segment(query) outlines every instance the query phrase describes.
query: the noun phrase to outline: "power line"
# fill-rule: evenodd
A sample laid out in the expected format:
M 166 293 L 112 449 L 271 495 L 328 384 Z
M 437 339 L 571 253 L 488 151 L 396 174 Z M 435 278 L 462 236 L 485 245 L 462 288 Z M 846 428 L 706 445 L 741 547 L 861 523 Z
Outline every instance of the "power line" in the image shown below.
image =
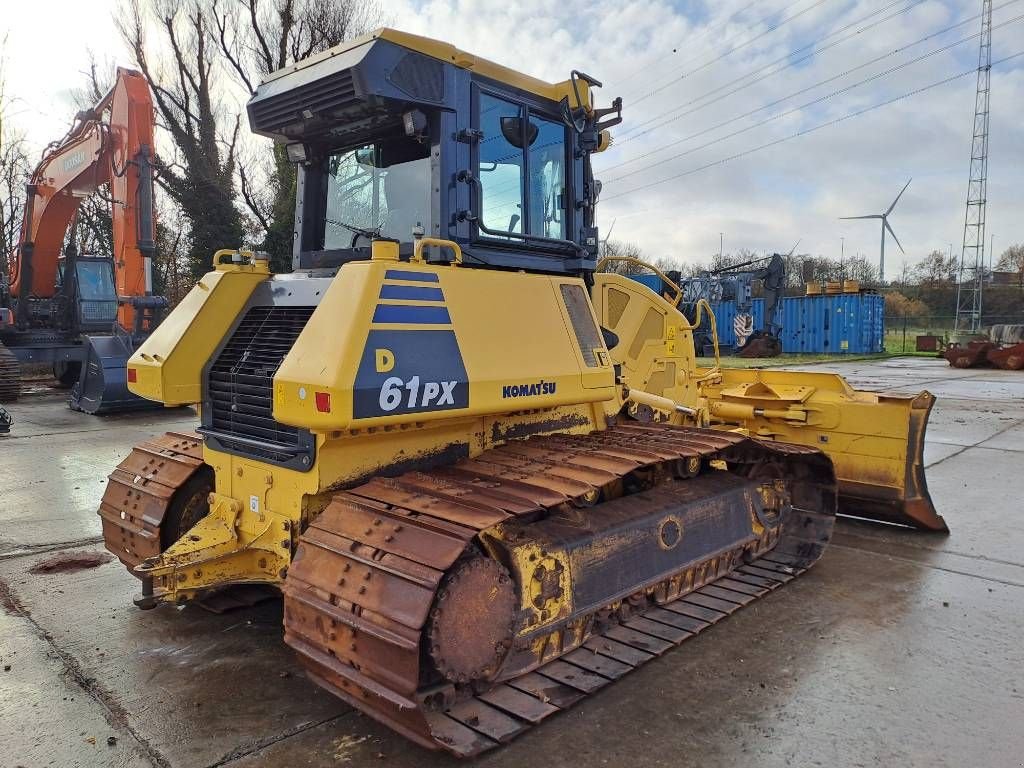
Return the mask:
M 745 127 L 674 155 L 672 160 L 709 147 L 766 124 L 793 114 L 896 72 L 977 38 L 982 33 L 976 33 L 945 45 L 871 76 L 787 110 L 771 116 Z M 635 162 L 745 118 L 783 101 L 824 84 L 841 78 L 857 70 L 875 63 L 930 38 L 945 32 L 947 28 L 851 69 L 782 98 L 710 127 L 604 169 L 602 173 Z M 636 175 L 660 163 L 646 165 L 629 172 L 607 179 L 606 184 Z M 1024 19 L 1024 13 L 993 27 L 998 28 Z M 955 26 L 960 26 L 974 19 L 968 19 Z M 1010 0 L 1006 5 L 1020 0 Z
M 665 120 L 645 130 L 635 132 L 641 128 L 670 115 L 681 117 L 700 110 L 768 78 L 815 57 L 830 49 L 915 8 L 927 0 L 915 0 L 905 7 L 885 17 L 857 29 L 853 32 L 820 48 L 814 49 L 820 44 L 831 38 L 844 32 L 879 13 L 882 13 L 905 0 L 898 0 L 891 4 L 861 18 L 829 34 L 726 83 L 635 125 L 623 133 L 620 143 L 628 142 L 672 121 Z M 705 103 L 679 114 L 680 110 L 697 103 L 775 65 L 781 62 L 787 62 L 782 66 L 777 68 Z M 791 60 L 795 55 L 813 48 L 809 54 L 795 60 Z
M 702 64 L 697 68 L 690 70 L 634 100 L 634 104 L 639 103 L 669 87 L 675 83 L 703 70 L 734 53 L 744 48 L 826 2 L 829 0 L 816 0 L 812 4 L 792 15 L 785 18 L 753 37 Z M 787 10 L 797 3 L 791 3 L 782 10 Z
M 769 142 L 667 177 L 616 194 L 603 200 L 606 202 L 705 170 L 755 153 L 791 140 L 846 121 L 881 108 L 907 99 L 977 72 L 977 68 L 972 68 L 962 72 L 865 108 Z M 1023 50 L 991 63 L 995 66 L 1024 55 Z
M 709 27 L 693 41 L 687 41 L 688 44 L 695 44 L 702 41 L 706 38 L 713 32 L 724 27 L 732 21 L 740 16 L 762 0 L 752 0 L 748 4 L 743 7 L 718 24 Z M 658 59 L 655 60 L 646 65 L 637 68 L 614 84 L 619 86 L 632 79 L 637 75 L 648 71 L 649 69 Z M 697 60 L 696 58 L 685 61 L 681 66 L 686 66 L 689 62 Z M 757 24 L 761 23 L 771 16 L 767 16 L 755 23 Z M 663 54 L 660 58 L 669 58 L 672 54 Z M 673 49 L 673 55 L 677 49 Z

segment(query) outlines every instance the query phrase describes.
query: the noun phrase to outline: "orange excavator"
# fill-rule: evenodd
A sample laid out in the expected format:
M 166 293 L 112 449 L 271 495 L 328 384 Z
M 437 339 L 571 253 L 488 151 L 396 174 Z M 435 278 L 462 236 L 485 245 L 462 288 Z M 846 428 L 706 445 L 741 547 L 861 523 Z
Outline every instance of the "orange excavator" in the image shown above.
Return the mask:
M 80 112 L 67 136 L 48 147 L 28 184 L 20 240 L 9 261 L 9 274 L 0 274 L 0 402 L 16 399 L 20 390 L 20 362 L 52 364 L 56 379 L 71 390 L 70 407 L 90 413 L 153 407 L 127 390 L 126 361 L 140 342 L 154 329 L 166 305 L 166 298 L 153 295 L 152 260 L 155 249 L 155 225 L 153 209 L 154 110 L 149 86 L 140 72 L 119 68 L 114 86 L 91 108 Z M 113 237 L 113 258 L 78 253 L 75 234 L 79 205 L 106 184 L 109 188 Z

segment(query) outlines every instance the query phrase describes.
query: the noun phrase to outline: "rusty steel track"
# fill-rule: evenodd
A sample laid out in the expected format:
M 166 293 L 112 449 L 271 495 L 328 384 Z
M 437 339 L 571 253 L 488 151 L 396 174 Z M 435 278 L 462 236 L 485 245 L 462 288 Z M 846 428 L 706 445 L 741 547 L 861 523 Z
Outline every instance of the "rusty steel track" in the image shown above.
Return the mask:
M 430 474 L 412 472 L 391 479 L 379 478 L 337 494 L 303 534 L 285 584 L 285 637 L 316 682 L 420 745 L 466 757 L 491 749 L 677 645 L 803 572 L 819 558 L 832 533 L 837 489 L 829 460 L 812 448 L 760 441 L 717 431 L 629 423 L 584 436 L 549 436 L 514 442 Z M 531 531 L 584 521 L 605 510 L 661 509 L 668 500 L 718 489 L 724 500 L 773 485 L 785 484 L 789 500 L 776 519 L 726 547 L 705 551 L 670 572 L 647 578 L 605 603 L 508 641 L 495 642 L 513 619 L 507 615 L 509 566 L 486 558 L 486 539 L 497 528 L 515 529 L 521 539 Z M 437 634 L 439 625 L 457 631 L 463 600 L 467 617 L 493 616 L 494 627 L 478 621 L 452 642 Z M 700 515 L 685 523 L 692 537 L 721 528 L 721 520 L 701 506 Z M 473 599 L 489 583 L 491 600 Z
M 21 375 L 20 362 L 4 344 L 0 341 L 0 403 L 11 403 L 19 399 L 21 388 Z
M 178 491 L 203 468 L 202 439 L 198 434 L 169 432 L 154 439 L 138 444 L 110 475 L 99 509 L 105 546 L 131 571 L 137 564 L 149 557 L 158 556 L 168 543 L 162 542 L 161 527 Z

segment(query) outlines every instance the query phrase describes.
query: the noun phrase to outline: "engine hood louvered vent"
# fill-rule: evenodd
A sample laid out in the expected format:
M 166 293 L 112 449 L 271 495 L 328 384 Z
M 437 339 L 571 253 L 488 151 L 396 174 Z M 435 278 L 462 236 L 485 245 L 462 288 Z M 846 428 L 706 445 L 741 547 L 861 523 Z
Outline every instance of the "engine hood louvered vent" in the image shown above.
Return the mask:
M 303 121 L 305 114 L 316 116 L 328 115 L 336 111 L 345 109 L 359 103 L 356 94 L 351 71 L 341 71 L 330 76 L 286 91 L 276 96 L 251 103 L 251 120 L 255 130 L 266 132 L 274 132 L 290 124 Z
M 203 414 L 203 432 L 213 447 L 244 456 L 300 469 L 309 469 L 312 464 L 313 437 L 308 431 L 277 422 L 273 416 L 273 377 L 314 311 L 313 306 L 252 306 L 245 314 L 232 334 L 208 367 L 206 407 Z

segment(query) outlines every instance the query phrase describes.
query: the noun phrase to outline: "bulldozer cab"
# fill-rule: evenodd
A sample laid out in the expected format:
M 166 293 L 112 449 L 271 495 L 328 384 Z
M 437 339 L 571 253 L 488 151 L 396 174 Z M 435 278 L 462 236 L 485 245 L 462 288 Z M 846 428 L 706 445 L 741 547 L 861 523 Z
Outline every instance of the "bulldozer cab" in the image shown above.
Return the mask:
M 447 239 L 460 245 L 466 264 L 576 274 L 596 267 L 597 238 L 593 223 L 595 186 L 590 175 L 589 153 L 602 148 L 596 121 L 602 114 L 590 108 L 592 79 L 578 73 L 564 83 L 553 85 L 529 78 L 434 41 L 391 30 L 383 30 L 273 75 L 257 90 L 248 107 L 252 129 L 285 144 L 290 159 L 298 165 L 294 260 L 294 269 L 336 268 L 347 261 L 368 259 L 373 238 L 397 240 L 401 257 L 411 256 L 416 236 Z M 430 262 L 448 258 L 437 248 L 428 258 Z

